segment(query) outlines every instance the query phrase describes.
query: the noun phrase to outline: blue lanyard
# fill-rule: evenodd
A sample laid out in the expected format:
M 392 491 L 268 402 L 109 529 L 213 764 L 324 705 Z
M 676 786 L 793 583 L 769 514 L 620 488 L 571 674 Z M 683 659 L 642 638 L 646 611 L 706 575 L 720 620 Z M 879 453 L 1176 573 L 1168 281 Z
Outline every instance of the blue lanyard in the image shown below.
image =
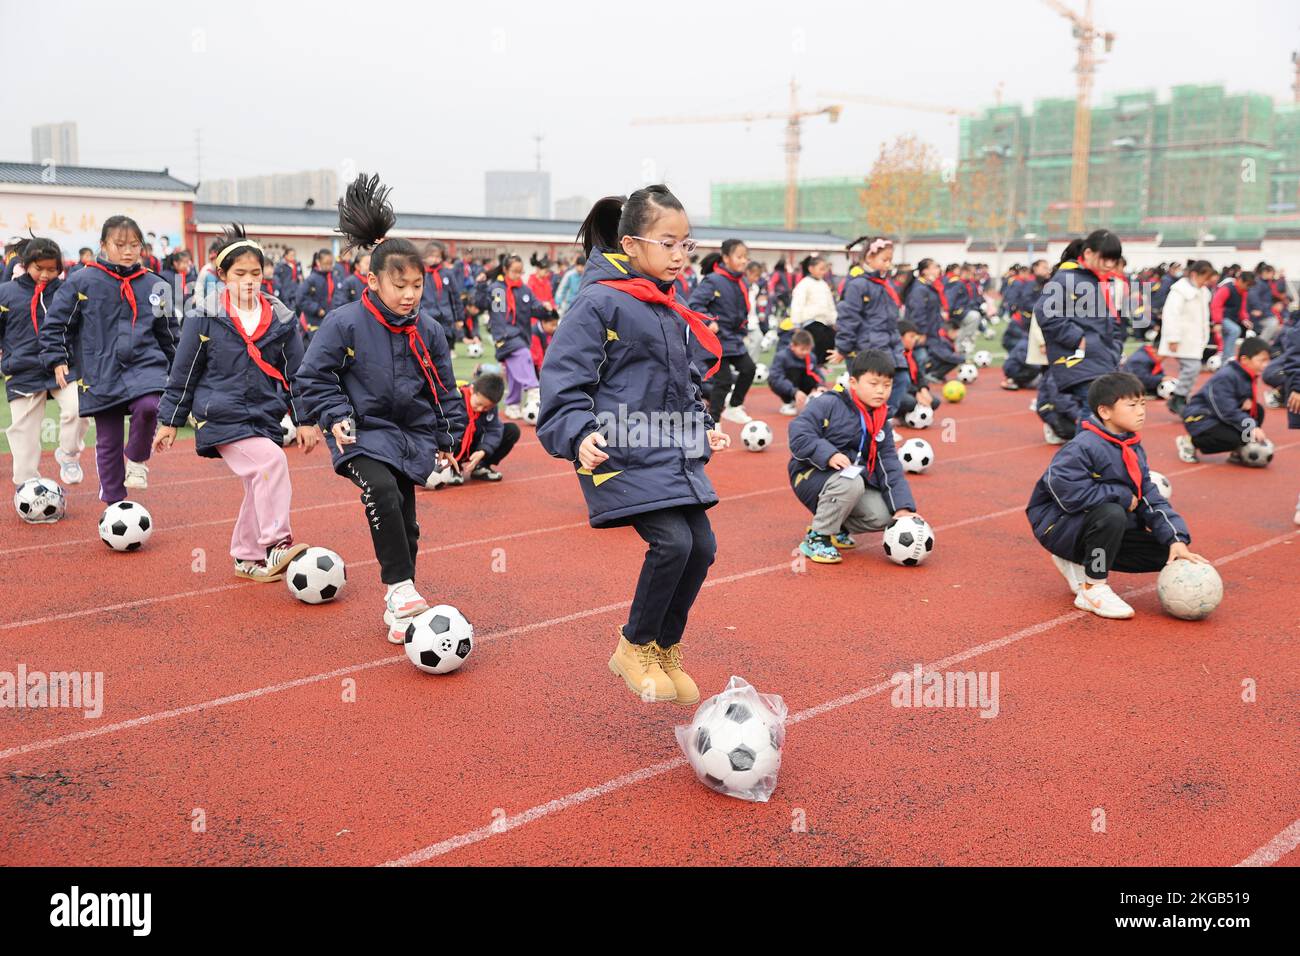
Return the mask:
M 861 410 L 856 408 L 856 402 L 854 406 L 861 419 L 862 426 L 860 441 L 855 464 L 861 464 L 862 460 L 862 455 L 867 437 L 868 432 L 866 416 L 862 414 Z

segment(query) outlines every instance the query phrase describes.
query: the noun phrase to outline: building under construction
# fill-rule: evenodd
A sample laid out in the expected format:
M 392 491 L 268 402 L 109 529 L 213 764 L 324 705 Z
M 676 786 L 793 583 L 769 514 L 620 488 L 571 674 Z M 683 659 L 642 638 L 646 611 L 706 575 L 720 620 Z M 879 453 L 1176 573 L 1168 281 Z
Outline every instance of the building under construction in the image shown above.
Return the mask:
M 1163 103 L 1153 90 L 1120 95 L 1092 109 L 1085 229 L 1104 226 L 1126 234 L 1159 234 L 1164 241 L 1183 243 L 1258 240 L 1271 230 L 1300 228 L 1300 105 L 1277 105 L 1267 94 L 1227 93 L 1222 86 L 1177 85 Z M 934 177 L 933 232 L 1005 241 L 1028 233 L 1054 237 L 1067 231 L 1076 103 L 1074 98 L 1038 100 L 1028 112 L 1018 105 L 1000 105 L 961 121 L 956 176 Z M 866 178 L 859 176 L 805 181 L 800 184 L 798 229 L 854 236 L 870 231 L 859 196 Z M 713 184 L 712 219 L 714 225 L 771 229 L 782 225 L 783 183 Z

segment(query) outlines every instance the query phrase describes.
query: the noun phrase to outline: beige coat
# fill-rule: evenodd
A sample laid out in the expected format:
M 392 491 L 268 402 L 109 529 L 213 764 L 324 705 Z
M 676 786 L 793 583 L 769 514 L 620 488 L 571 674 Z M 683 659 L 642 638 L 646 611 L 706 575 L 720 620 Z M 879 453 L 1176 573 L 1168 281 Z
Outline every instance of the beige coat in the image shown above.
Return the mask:
M 1187 277 L 1182 277 L 1171 287 L 1164 305 L 1158 354 L 1162 356 L 1200 359 L 1210 339 L 1210 290 L 1206 288 L 1197 289 Z M 1177 350 L 1171 348 L 1176 342 Z
M 817 321 L 831 327 L 835 326 L 837 313 L 833 291 L 826 281 L 806 276 L 795 286 L 792 296 L 790 311 L 791 322 L 795 328 L 802 328 L 810 322 Z

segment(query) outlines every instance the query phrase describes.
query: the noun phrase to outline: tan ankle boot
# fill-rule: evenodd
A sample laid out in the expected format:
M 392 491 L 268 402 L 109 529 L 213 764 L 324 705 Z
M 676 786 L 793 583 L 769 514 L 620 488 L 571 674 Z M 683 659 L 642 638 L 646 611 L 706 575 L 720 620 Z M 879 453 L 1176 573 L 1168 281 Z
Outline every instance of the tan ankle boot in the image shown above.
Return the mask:
M 620 627 L 617 631 L 620 640 L 609 662 L 609 670 L 624 679 L 629 689 L 647 702 L 676 700 L 677 696 L 675 684 L 660 667 L 657 645 L 653 643 L 646 645 L 635 645 L 626 640 Z
M 683 705 L 693 705 L 699 701 L 699 690 L 695 682 L 682 668 L 682 647 L 679 642 L 666 649 L 660 648 L 657 643 L 653 645 L 656 650 L 660 667 L 670 680 L 676 691 L 676 702 Z

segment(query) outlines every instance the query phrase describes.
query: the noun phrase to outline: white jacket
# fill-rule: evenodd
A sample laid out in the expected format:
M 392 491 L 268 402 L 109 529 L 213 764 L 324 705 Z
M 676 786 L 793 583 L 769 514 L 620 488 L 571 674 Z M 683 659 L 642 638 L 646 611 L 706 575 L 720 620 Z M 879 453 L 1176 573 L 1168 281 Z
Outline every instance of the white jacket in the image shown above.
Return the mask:
M 1163 356 L 1200 359 L 1210 337 L 1210 292 L 1208 288 L 1197 289 L 1187 277 L 1182 277 L 1171 287 L 1165 302 L 1162 318 L 1161 334 L 1158 353 Z M 1170 346 L 1175 343 L 1177 347 L 1176 351 Z
M 790 309 L 790 317 L 794 328 L 801 328 L 814 321 L 820 322 L 829 327 L 835 327 L 837 312 L 833 291 L 826 281 L 806 276 L 794 287 Z

